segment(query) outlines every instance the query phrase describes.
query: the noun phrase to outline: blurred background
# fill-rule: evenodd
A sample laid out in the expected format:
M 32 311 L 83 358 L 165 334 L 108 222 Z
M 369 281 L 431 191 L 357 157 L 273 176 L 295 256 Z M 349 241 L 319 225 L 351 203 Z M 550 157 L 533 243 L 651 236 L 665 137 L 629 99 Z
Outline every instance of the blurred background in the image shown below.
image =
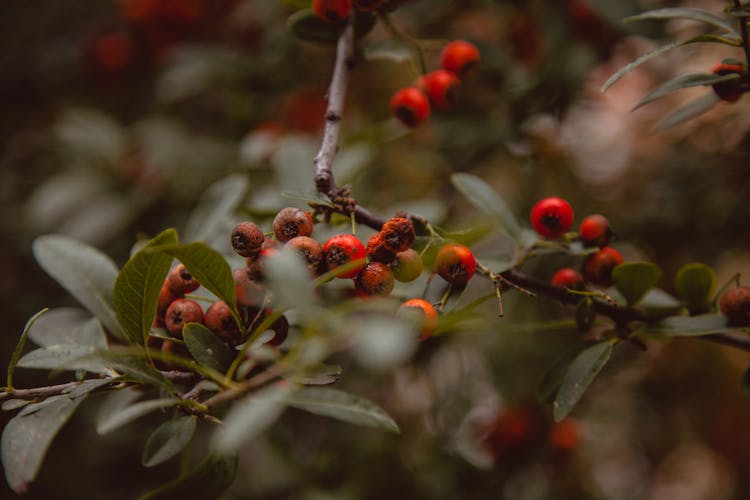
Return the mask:
M 658 84 L 681 73 L 708 72 L 714 63 L 742 53 L 719 45 L 685 47 L 652 59 L 602 94 L 599 87 L 617 69 L 660 43 L 699 34 L 706 28 L 691 21 L 621 23 L 623 17 L 661 6 L 692 6 L 720 12 L 728 2 L 637 0 L 488 1 L 410 0 L 391 15 L 402 31 L 424 41 L 428 70 L 438 69 L 440 47 L 450 39 L 468 39 L 480 47 L 482 62 L 476 73 L 464 82 L 458 105 L 410 132 L 389 117 L 389 96 L 418 77 L 410 51 L 379 24 L 361 42 L 348 94 L 336 174 L 362 204 L 384 215 L 410 209 L 449 229 L 460 230 L 479 224 L 476 212 L 451 186 L 450 173 L 471 172 L 491 183 L 523 223 L 536 200 L 553 194 L 570 200 L 579 220 L 588 213 L 605 213 L 617 233 L 615 245 L 627 259 L 653 260 L 666 270 L 660 287 L 671 291 L 674 271 L 695 260 L 715 267 L 721 285 L 737 272 L 750 273 L 750 185 L 748 178 L 750 100 L 720 104 L 702 116 L 662 133 L 652 130 L 675 107 L 711 89 L 686 89 L 632 112 L 639 99 Z M 46 233 L 65 233 L 102 250 L 122 266 L 137 238 L 172 226 L 181 230 L 207 186 L 229 175 L 243 176 L 250 185 L 242 216 L 267 222 L 280 207 L 305 202 L 284 195 L 313 189 L 312 159 L 319 144 L 334 47 L 295 39 L 285 20 L 307 2 L 292 0 L 5 0 L 0 7 L 0 302 L 5 327 L 0 342 L 0 368 L 5 366 L 27 318 L 44 306 L 71 305 L 74 301 L 34 263 L 32 239 Z M 581 342 L 569 310 L 544 299 L 534 300 L 510 292 L 505 299 L 506 315 L 426 346 L 411 363 L 385 373 L 371 373 L 344 355 L 336 360 L 346 368 L 339 386 L 378 401 L 402 427 L 397 437 L 289 410 L 275 427 L 242 452 L 239 476 L 225 498 L 358 499 L 362 498 L 653 499 L 742 499 L 750 492 L 750 403 L 738 383 L 749 361 L 746 354 L 691 339 L 649 344 L 647 353 L 622 345 L 569 420 L 553 425 L 549 405 L 538 402 L 537 388 L 546 371 Z M 90 422 L 97 406 L 89 400 L 56 439 L 28 498 L 133 498 L 177 473 L 177 463 L 147 469 L 140 466 L 141 448 L 151 429 L 142 421 L 101 438 Z M 16 386 L 55 383 L 61 375 L 18 370 Z M 525 270 L 546 280 L 566 260 L 533 259 Z M 507 258 L 503 245 L 490 238 L 477 242 L 476 253 L 489 258 Z M 231 221 L 209 236 L 224 239 Z M 0 497 L 12 496 L 4 482 Z

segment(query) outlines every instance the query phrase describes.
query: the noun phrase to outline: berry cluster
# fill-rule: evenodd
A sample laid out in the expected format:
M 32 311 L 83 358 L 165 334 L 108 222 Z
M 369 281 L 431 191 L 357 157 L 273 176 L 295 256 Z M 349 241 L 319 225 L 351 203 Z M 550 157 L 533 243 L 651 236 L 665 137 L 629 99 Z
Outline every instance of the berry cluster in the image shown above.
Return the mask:
M 400 122 L 409 127 L 415 127 L 426 121 L 430 117 L 431 107 L 441 110 L 450 108 L 456 103 L 461 80 L 470 74 L 479 62 L 481 56 L 476 46 L 460 39 L 446 44 L 441 53 L 441 69 L 426 74 L 418 78 L 414 85 L 400 89 L 392 97 L 390 103 L 391 112 Z

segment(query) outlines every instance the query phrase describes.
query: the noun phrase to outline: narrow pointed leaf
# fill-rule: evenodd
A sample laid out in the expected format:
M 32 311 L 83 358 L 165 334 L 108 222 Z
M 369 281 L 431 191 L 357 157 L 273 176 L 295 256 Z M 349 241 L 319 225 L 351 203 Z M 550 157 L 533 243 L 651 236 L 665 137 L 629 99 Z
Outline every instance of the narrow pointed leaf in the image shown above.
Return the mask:
M 22 352 L 24 348 L 27 336 L 30 329 L 33 325 L 35 321 L 45 313 L 48 312 L 46 308 L 38 312 L 29 319 L 26 324 L 19 340 L 9 362 L 7 373 L 7 380 L 6 384 L 9 389 L 13 389 L 12 381 L 13 375 L 20 358 Z
M 661 269 L 653 263 L 647 262 L 626 262 L 615 267 L 612 273 L 612 277 L 615 287 L 620 291 L 627 301 L 628 305 L 634 305 L 649 290 L 655 287 L 661 277 L 662 273 Z
M 719 102 L 719 98 L 715 93 L 711 92 L 692 101 L 669 115 L 658 124 L 655 128 L 656 131 L 663 131 L 702 114 L 708 111 Z
M 396 433 L 400 432 L 397 424 L 381 407 L 366 399 L 343 391 L 329 388 L 309 387 L 297 391 L 289 396 L 286 401 L 290 406 L 320 415 L 359 425 L 381 428 Z
M 553 405 L 554 420 L 558 422 L 566 418 L 581 398 L 589 386 L 609 360 L 613 350 L 613 342 L 605 341 L 594 345 L 581 352 L 573 361 L 564 376 Z
M 233 451 L 228 453 L 210 455 L 197 467 L 186 475 L 178 478 L 167 484 L 140 497 L 141 500 L 184 500 L 189 498 L 202 499 L 209 499 L 218 498 L 232 483 L 236 475 L 238 464 L 238 454 Z
M 101 435 L 105 434 L 113 430 L 153 411 L 164 408 L 184 403 L 183 400 L 175 398 L 160 399 L 144 401 L 128 405 L 120 411 L 115 413 L 109 413 L 106 417 L 99 420 L 97 424 L 97 433 Z
M 464 173 L 456 173 L 451 176 L 451 180 L 453 184 L 464 196 L 467 200 L 479 210 L 490 216 L 516 240 L 521 234 L 521 228 L 514 215 L 505 202 L 493 188 L 483 180 L 475 175 Z
M 705 10 L 696 8 L 663 8 L 644 12 L 636 15 L 630 16 L 624 19 L 624 22 L 630 22 L 651 19 L 673 19 L 677 18 L 688 19 L 708 24 L 721 29 L 734 36 L 739 36 L 736 32 L 734 28 L 725 18 Z
M 739 79 L 740 75 L 736 73 L 725 75 L 721 75 L 694 73 L 679 76 L 666 82 L 642 98 L 633 109 L 633 111 L 657 99 L 665 96 L 675 91 L 686 88 L 698 86 L 710 86 L 722 82 Z
M 159 293 L 171 264 L 171 256 L 153 252 L 149 250 L 160 245 L 177 243 L 177 232 L 173 229 L 168 229 L 156 236 L 142 249 L 129 259 L 117 276 L 114 287 L 114 303 L 118 318 L 129 340 L 133 343 L 144 344 L 155 317 Z
M 37 238 L 33 244 L 33 252 L 37 261 L 44 270 L 59 283 L 89 311 L 96 316 L 111 334 L 124 339 L 125 335 L 117 319 L 113 303 L 113 290 L 118 271 L 111 259 L 97 250 L 67 237 L 59 235 L 48 235 Z
M 190 322 L 186 324 L 183 329 L 183 336 L 185 344 L 193 358 L 200 364 L 207 367 L 223 373 L 229 366 L 233 358 L 231 352 L 225 343 L 221 340 L 212 332 L 202 324 Z
M 147 467 L 151 467 L 163 463 L 182 451 L 190 442 L 196 429 L 197 417 L 193 415 L 187 416 L 178 416 L 165 422 L 156 429 L 149 437 L 144 448 L 142 459 L 142 464 Z

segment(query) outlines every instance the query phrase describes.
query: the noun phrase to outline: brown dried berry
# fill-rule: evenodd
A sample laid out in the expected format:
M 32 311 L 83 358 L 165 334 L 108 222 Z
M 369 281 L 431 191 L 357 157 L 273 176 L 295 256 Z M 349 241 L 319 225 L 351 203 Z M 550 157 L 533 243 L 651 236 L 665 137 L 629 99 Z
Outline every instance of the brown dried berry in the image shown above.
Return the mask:
M 157 322 L 159 326 L 164 326 L 164 322 L 167 309 L 172 302 L 177 299 L 183 297 L 183 294 L 176 294 L 165 283 L 162 287 L 158 296 L 157 309 L 155 321 Z
M 380 262 L 370 262 L 365 267 L 355 278 L 355 291 L 359 297 L 364 298 L 372 296 L 388 296 L 392 291 L 395 284 L 395 280 L 392 272 L 388 266 Z
M 168 275 L 165 282 L 166 286 L 175 294 L 181 296 L 196 290 L 200 285 L 184 265 L 185 264 L 180 263 L 171 270 Z
M 321 244 L 315 240 L 307 236 L 298 236 L 288 241 L 285 246 L 298 252 L 303 258 L 308 267 L 313 274 L 319 274 L 323 266 L 324 253 Z
M 294 207 L 288 207 L 281 210 L 274 219 L 273 224 L 273 230 L 276 237 L 280 242 L 286 242 L 298 236 L 310 236 L 313 231 L 313 219 L 309 213 L 301 209 Z
M 259 226 L 252 222 L 241 222 L 235 226 L 232 231 L 230 240 L 232 247 L 236 253 L 243 257 L 250 257 L 258 254 L 264 242 L 265 238 L 263 233 Z
M 384 224 L 380 232 L 383 242 L 389 250 L 397 253 L 407 250 L 414 244 L 416 236 L 415 229 L 412 222 L 408 219 L 403 217 L 393 217 Z
M 182 338 L 182 329 L 185 323 L 192 322 L 202 323 L 204 318 L 203 310 L 199 304 L 191 299 L 177 299 L 171 303 L 167 309 L 165 319 L 165 326 L 171 335 L 178 338 Z
M 387 264 L 393 261 L 396 257 L 396 252 L 393 251 L 386 246 L 381 233 L 376 233 L 368 240 L 367 249 L 367 255 L 371 261 L 381 262 Z
M 232 314 L 231 308 L 224 301 L 217 301 L 208 308 L 204 317 L 204 325 L 221 339 L 232 346 L 238 345 L 242 340 L 242 335 L 239 327 Z

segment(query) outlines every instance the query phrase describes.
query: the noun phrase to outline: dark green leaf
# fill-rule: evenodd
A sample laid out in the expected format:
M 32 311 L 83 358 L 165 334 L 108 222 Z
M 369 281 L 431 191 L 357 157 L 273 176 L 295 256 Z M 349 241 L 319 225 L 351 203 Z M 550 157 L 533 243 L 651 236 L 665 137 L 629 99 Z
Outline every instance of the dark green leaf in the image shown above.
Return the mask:
M 689 263 L 680 268 L 675 275 L 675 288 L 679 299 L 683 301 L 691 308 L 700 308 L 708 305 L 717 281 L 716 275 L 712 268 L 702 263 Z
M 739 79 L 740 75 L 736 73 L 726 75 L 704 74 L 693 73 L 679 76 L 666 82 L 648 94 L 639 101 L 633 109 L 635 110 L 650 102 L 669 94 L 670 93 L 681 89 L 698 86 L 710 86 L 722 82 Z
M 29 330 L 37 319 L 45 313 L 47 312 L 47 309 L 43 309 L 38 312 L 29 319 L 26 324 L 19 340 L 9 362 L 7 373 L 7 382 L 6 384 L 9 389 L 13 388 L 12 382 L 13 374 L 25 345 L 26 340 Z
M 183 329 L 183 337 L 186 345 L 190 353 L 197 362 L 202 365 L 220 372 L 225 372 L 233 359 L 232 354 L 226 344 L 221 340 L 212 332 L 202 324 L 190 322 L 186 324 Z
M 574 360 L 566 372 L 556 396 L 553 408 L 554 420 L 558 422 L 566 418 L 581 398 L 591 383 L 609 360 L 613 350 L 613 342 L 605 341 L 594 345 L 581 352 Z
M 513 213 L 504 201 L 490 185 L 480 178 L 474 175 L 465 173 L 456 173 L 451 176 L 451 180 L 453 184 L 464 196 L 467 200 L 479 210 L 493 218 L 499 226 L 505 229 L 510 236 L 517 239 L 521 233 L 521 229 Z
M 398 425 L 383 409 L 371 401 L 349 393 L 334 389 L 318 387 L 311 387 L 301 389 L 288 396 L 286 403 L 291 406 L 316 414 L 333 418 L 354 424 L 384 429 L 395 433 L 399 433 Z
M 229 305 L 238 324 L 243 325 L 237 310 L 236 303 L 236 291 L 231 269 L 222 255 L 202 242 L 193 242 L 195 243 L 159 246 L 156 250 L 174 257 L 181 261 L 196 280 L 203 286 Z
M 564 354 L 554 362 L 554 363 L 544 374 L 537 388 L 536 392 L 538 401 L 542 403 L 553 403 L 565 375 L 570 365 L 578 353 L 578 351 L 571 351 Z
M 19 360 L 18 366 L 23 368 L 53 370 L 85 370 L 94 373 L 100 373 L 105 374 L 110 373 L 108 368 L 101 360 L 90 357 L 95 351 L 94 347 L 68 344 L 62 344 L 49 346 L 32 351 L 28 353 Z
M 636 15 L 630 16 L 624 19 L 625 22 L 629 22 L 648 19 L 672 19 L 679 18 L 688 19 L 708 24 L 724 30 L 729 34 L 735 36 L 739 36 L 732 25 L 724 18 L 705 10 L 696 8 L 664 8 L 644 12 Z
M 333 365 L 321 363 L 310 367 L 299 373 L 292 374 L 288 378 L 291 382 L 302 385 L 328 385 L 334 383 L 339 380 L 343 371 L 342 367 L 338 365 Z
M 96 430 L 98 434 L 103 435 L 155 410 L 177 405 L 185 402 L 177 398 L 165 398 L 143 401 L 128 405 L 116 412 L 109 412 L 102 418 L 98 419 Z
M 264 265 L 264 272 L 266 276 L 266 285 L 273 295 L 275 306 L 282 310 L 291 308 L 307 310 L 316 302 L 311 274 L 298 253 L 285 247 L 267 258 Z
M 142 249 L 129 259 L 117 276 L 114 287 L 114 303 L 118 318 L 129 340 L 133 343 L 144 344 L 156 314 L 158 296 L 170 267 L 171 258 L 167 255 L 150 251 L 157 246 L 177 243 L 177 232 L 173 229 L 167 229 L 155 237 Z
M 721 100 L 713 91 L 698 98 L 679 108 L 660 122 L 655 128 L 656 131 L 663 131 L 702 114 L 709 110 Z
M 584 297 L 577 304 L 575 313 L 576 325 L 580 331 L 585 332 L 591 329 L 596 319 L 596 309 L 592 297 Z
M 192 438 L 196 428 L 197 417 L 193 415 L 187 416 L 178 416 L 165 422 L 156 429 L 149 437 L 143 451 L 142 464 L 147 467 L 151 467 L 162 463 L 168 460 L 183 450 L 188 445 Z
M 18 494 L 25 492 L 30 482 L 34 480 L 49 447 L 54 437 L 71 416 L 81 402 L 86 398 L 82 397 L 74 398 L 65 394 L 48 398 L 42 402 L 30 404 L 24 407 L 21 412 L 8 423 L 2 433 L 1 445 L 2 462 L 4 467 L 6 479 L 10 487 Z
M 36 321 L 31 327 L 28 334 L 29 338 L 38 345 L 44 347 L 64 344 L 69 345 L 90 346 L 96 349 L 103 349 L 107 348 L 106 336 L 98 319 L 92 318 L 90 314 L 82 309 L 65 307 L 52 309 Z
M 238 463 L 238 456 L 235 451 L 223 454 L 212 454 L 195 469 L 186 475 L 142 496 L 140 500 L 184 500 L 189 498 L 202 499 L 211 499 L 216 498 L 232 484 L 236 475 Z
M 89 311 L 96 316 L 111 334 L 124 339 L 125 335 L 117 319 L 113 304 L 113 295 L 114 285 L 117 275 L 117 268 L 110 258 L 93 248 L 64 236 L 56 235 L 46 235 L 35 239 L 33 245 L 33 252 L 37 261 L 46 272 L 57 281 Z
M 248 182 L 246 177 L 241 175 L 232 175 L 216 182 L 207 188 L 199 200 L 198 205 L 192 212 L 186 224 L 183 238 L 187 241 L 205 241 L 217 231 L 222 228 L 223 224 L 239 206 L 243 199 L 248 188 Z
M 649 290 L 656 286 L 662 274 L 661 269 L 653 263 L 647 262 L 626 262 L 614 268 L 612 272 L 612 277 L 615 287 L 620 291 L 627 301 L 628 305 L 633 305 Z
M 238 449 L 268 428 L 279 417 L 286 407 L 286 400 L 295 387 L 288 383 L 282 382 L 270 386 L 247 396 L 235 404 L 226 415 L 223 428 L 219 429 L 214 437 L 213 449 L 221 453 Z
M 661 321 L 655 325 L 644 328 L 641 332 L 649 334 L 668 336 L 698 336 L 735 331 L 738 329 L 729 327 L 728 328 L 726 319 L 723 315 L 715 314 L 706 314 L 695 316 L 672 316 Z
M 146 353 L 141 349 L 134 351 L 126 347 L 120 348 L 111 348 L 106 351 L 98 351 L 79 359 L 80 362 L 99 362 L 103 366 L 110 368 L 114 370 L 126 378 L 139 382 L 146 383 L 161 387 L 166 390 L 170 390 L 171 386 L 161 373 L 154 368 L 146 359 Z

